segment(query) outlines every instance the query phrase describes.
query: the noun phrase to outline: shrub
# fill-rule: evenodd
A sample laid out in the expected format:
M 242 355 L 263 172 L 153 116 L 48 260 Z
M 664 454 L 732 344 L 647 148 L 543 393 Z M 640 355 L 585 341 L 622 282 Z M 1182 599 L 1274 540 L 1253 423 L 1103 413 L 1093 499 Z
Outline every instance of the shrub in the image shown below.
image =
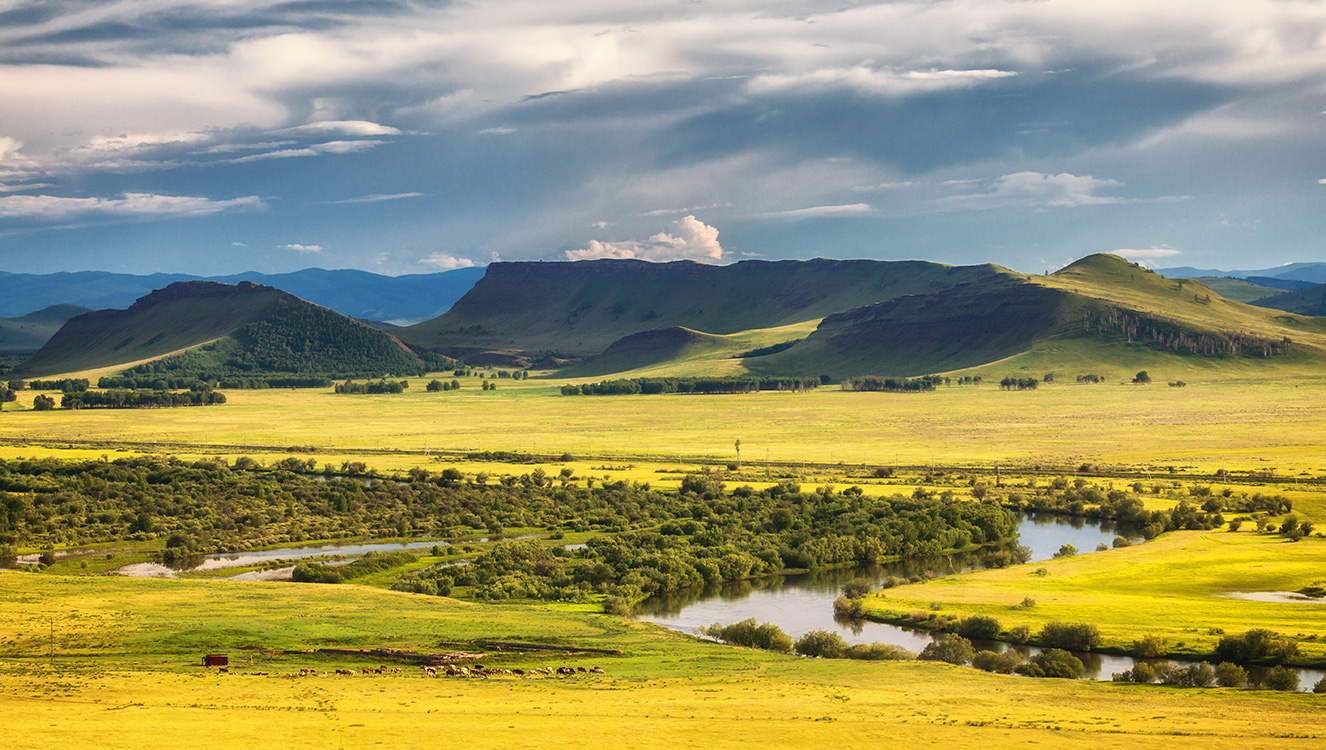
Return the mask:
M 629 614 L 631 609 L 629 601 L 623 597 L 610 595 L 605 598 L 602 603 L 603 612 L 609 614 L 624 616 Z
M 1081 661 L 1066 650 L 1055 648 L 1033 656 L 1028 662 L 1016 668 L 1014 672 L 1031 677 L 1076 679 L 1081 677 L 1085 672 L 1085 667 Z
M 861 578 L 857 578 L 843 585 L 842 590 L 842 595 L 852 599 L 863 597 L 871 591 L 871 582 L 867 579 Z
M 833 610 L 836 617 L 859 619 L 863 618 L 865 614 L 863 605 L 861 599 L 850 598 L 846 596 L 840 596 L 833 602 Z
M 1166 648 L 1164 642 L 1156 636 L 1149 635 L 1141 639 L 1133 641 L 1131 652 L 1133 656 L 1144 658 L 1157 658 L 1165 656 L 1166 652 Z
M 1029 642 L 1031 637 L 1031 632 L 1029 627 L 1025 625 L 1020 625 L 1009 630 L 1008 637 L 1009 641 L 1016 644 L 1023 645 Z
M 1222 662 L 1215 667 L 1215 678 L 1218 685 L 1224 687 L 1230 687 L 1234 688 L 1243 687 L 1248 684 L 1248 672 L 1241 666 L 1227 662 Z
M 1313 689 L 1313 693 L 1318 694 L 1326 694 L 1326 675 L 1314 684 Z
M 1294 671 L 1283 666 L 1277 666 L 1268 672 L 1265 683 L 1265 687 L 1272 690 L 1285 691 L 1296 691 L 1299 684 L 1299 677 Z
M 1132 681 L 1136 683 L 1145 684 L 1152 682 L 1156 679 L 1156 674 L 1154 668 L 1149 664 L 1145 662 L 1135 663 L 1132 673 Z
M 955 630 L 956 633 L 970 640 L 981 640 L 988 641 L 997 639 L 1002 629 L 1000 622 L 994 617 L 987 615 L 974 615 L 960 620 Z
M 825 658 L 839 658 L 845 655 L 848 649 L 848 645 L 839 633 L 820 629 L 811 631 L 802 636 L 795 644 L 795 649 L 797 653 L 807 656 Z
M 1008 649 L 1000 653 L 989 651 L 979 651 L 974 654 L 971 661 L 973 667 L 984 671 L 1005 674 L 1010 674 L 1024 662 L 1021 655 L 1013 649 Z
M 1012 609 L 1019 610 L 1033 609 L 1036 605 L 1036 601 L 1030 597 L 1025 597 L 1019 604 L 1013 605 Z
M 1042 645 L 1052 649 L 1062 649 L 1072 651 L 1089 651 L 1100 644 L 1100 635 L 1096 625 L 1088 623 L 1071 623 L 1054 621 L 1046 624 L 1039 635 L 1039 639 Z
M 845 654 L 846 658 L 861 660 L 906 660 L 915 659 L 916 655 L 904 648 L 891 644 L 877 642 L 870 644 L 857 644 L 849 646 Z
M 1074 545 L 1066 543 L 1062 545 L 1054 555 L 1055 558 L 1073 556 L 1077 554 L 1078 550 Z
M 1273 631 L 1259 628 L 1250 630 L 1239 636 L 1226 636 L 1220 639 L 1215 650 L 1216 655 L 1226 661 L 1245 663 L 1261 660 L 1274 655 L 1279 661 L 1285 661 L 1295 655 L 1297 650 L 1297 643 L 1281 637 Z
M 974 650 L 969 639 L 956 635 L 948 635 L 936 639 L 926 646 L 918 656 L 920 660 L 940 661 L 957 665 L 963 665 L 969 663 L 974 655 Z
M 716 639 L 729 644 L 782 652 L 792 651 L 793 645 L 791 638 L 779 626 L 769 623 L 758 623 L 753 617 L 727 626 L 716 623 L 706 628 L 700 628 L 701 632 Z

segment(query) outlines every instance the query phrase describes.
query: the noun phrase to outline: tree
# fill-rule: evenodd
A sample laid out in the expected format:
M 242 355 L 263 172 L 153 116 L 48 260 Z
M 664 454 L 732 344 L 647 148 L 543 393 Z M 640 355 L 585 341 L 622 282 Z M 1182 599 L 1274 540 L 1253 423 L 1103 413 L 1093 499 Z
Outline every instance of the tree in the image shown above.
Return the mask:
M 1089 651 L 1100 644 L 1100 635 L 1098 629 L 1094 624 L 1086 623 L 1072 623 L 1053 621 L 1045 625 L 1040 634 L 1040 640 L 1043 645 L 1053 649 L 1060 649 L 1076 651 Z
M 1138 372 L 1132 381 L 1134 384 L 1149 385 L 1152 381 L 1152 380 L 1147 371 L 1143 370 Z
M 1016 651 L 1010 648 L 1000 653 L 989 651 L 977 651 L 972 658 L 972 666 L 983 671 L 1005 674 L 1010 674 L 1023 663 L 1021 655 Z
M 934 640 L 924 648 L 917 658 L 922 660 L 939 661 L 957 665 L 964 665 L 970 662 L 974 655 L 974 649 L 968 639 L 958 635 L 947 635 Z
M 997 618 L 987 615 L 974 615 L 960 620 L 955 631 L 960 635 L 971 640 L 993 641 L 997 639 L 1002 629 L 1001 624 Z
M 443 390 L 443 383 L 440 381 L 435 379 L 426 384 L 426 391 L 431 392 L 437 392 Z
M 1222 687 L 1238 688 L 1248 685 L 1248 672 L 1241 666 L 1227 662 L 1222 662 L 1215 667 L 1215 678 L 1218 685 Z
M 825 658 L 840 658 L 847 652 L 848 645 L 839 633 L 821 629 L 809 631 L 795 642 L 795 649 L 797 653 L 807 656 Z
M 1017 673 L 1032 677 L 1049 678 L 1078 679 L 1085 673 L 1085 667 L 1081 661 L 1066 650 L 1055 648 L 1032 657 L 1029 662 L 1016 668 Z
M 737 462 L 738 468 L 740 467 L 741 457 L 741 439 L 736 439 L 734 443 L 735 450 L 737 455 Z
M 53 397 L 39 393 L 34 399 L 33 408 L 37 411 L 47 411 L 55 409 L 56 403 Z
M 1273 668 L 1267 674 L 1265 683 L 1265 687 L 1272 690 L 1285 691 L 1296 691 L 1299 684 L 1299 678 L 1296 672 L 1281 665 Z

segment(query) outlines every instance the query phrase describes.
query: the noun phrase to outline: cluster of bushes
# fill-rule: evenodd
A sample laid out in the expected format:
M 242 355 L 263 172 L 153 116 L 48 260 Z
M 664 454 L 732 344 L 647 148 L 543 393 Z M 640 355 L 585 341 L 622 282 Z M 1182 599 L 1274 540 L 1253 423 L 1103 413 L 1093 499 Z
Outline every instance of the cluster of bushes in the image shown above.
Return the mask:
M 1080 374 L 1076 376 L 1076 382 L 1080 384 L 1098 384 L 1104 382 L 1104 377 L 1096 374 Z
M 1000 388 L 1003 390 L 1034 390 L 1038 388 L 1039 382 L 1036 378 L 1005 376 L 1000 382 Z
M 882 643 L 862 644 L 848 644 L 839 633 L 825 630 L 812 630 L 795 641 L 776 625 L 757 622 L 753 617 L 743 621 L 724 626 L 718 623 L 697 629 L 701 634 L 728 644 L 803 655 L 818 658 L 843 658 L 865 660 L 906 660 L 916 658 L 910 651 L 894 645 Z
M 16 390 L 11 388 L 4 384 L 0 384 L 0 404 L 17 401 L 17 395 Z
M 409 386 L 408 381 L 389 381 L 384 378 L 375 382 L 356 383 L 350 380 L 335 385 L 334 392 L 338 394 L 398 394 L 404 392 Z
M 1042 512 L 1082 517 L 1107 519 L 1139 528 L 1148 540 L 1164 532 L 1182 529 L 1212 529 L 1224 524 L 1226 520 L 1218 513 L 1206 511 L 1183 500 L 1171 510 L 1148 510 L 1142 500 L 1134 494 L 1118 488 L 1104 489 L 1094 486 L 1079 478 L 1070 483 L 1065 477 L 1054 479 L 1049 488 L 1039 488 L 1031 495 L 1015 489 L 1002 498 L 1002 503 L 1011 509 L 1032 512 Z
M 922 660 L 940 661 L 956 665 L 970 665 L 984 671 L 1007 674 L 1020 674 L 1028 677 L 1078 679 L 1085 673 L 1085 667 L 1082 661 L 1066 650 L 1053 648 L 1024 660 L 1020 654 L 1010 649 L 1000 652 L 985 650 L 976 650 L 969 639 L 959 634 L 949 634 L 934 639 L 917 657 Z
M 1297 655 L 1298 645 L 1296 641 L 1283 637 L 1271 630 L 1258 628 L 1249 630 L 1240 636 L 1229 635 L 1221 638 L 1216 646 L 1215 653 L 1218 658 L 1231 662 L 1250 663 L 1269 661 L 1280 664 L 1289 662 Z
M 296 565 L 292 573 L 292 580 L 297 582 L 316 583 L 339 583 L 373 573 L 397 568 L 419 561 L 416 555 L 406 551 L 383 553 L 371 552 L 344 565 L 333 565 L 316 562 L 303 562 Z
M 841 384 L 842 390 L 849 391 L 894 392 L 916 392 L 933 391 L 939 385 L 947 381 L 944 377 L 936 375 L 930 375 L 914 378 L 907 378 L 864 376 L 844 379 Z
M 246 390 L 277 388 L 319 388 L 333 386 L 333 380 L 329 377 L 318 375 L 273 374 L 267 375 L 228 376 L 207 380 L 194 377 L 144 375 L 100 377 L 97 388 L 108 389 L 195 390 L 206 390 L 218 388 Z
M 1213 668 L 1208 662 L 1183 666 L 1166 662 L 1152 663 L 1141 662 L 1134 665 L 1133 669 L 1111 675 L 1113 681 L 1146 684 L 1157 683 L 1168 686 L 1209 688 L 1218 686 L 1232 688 L 1253 687 L 1282 691 L 1296 691 L 1299 686 L 1299 677 L 1293 670 L 1278 666 L 1268 671 L 1263 681 L 1254 685 L 1250 679 L 1247 670 L 1237 664 L 1223 661 Z M 1314 692 L 1326 692 L 1326 677 L 1314 686 Z
M 739 376 L 722 377 L 662 378 L 641 378 L 610 380 L 580 385 L 564 385 L 561 389 L 562 395 L 624 395 L 681 393 L 686 394 L 716 394 L 747 393 L 759 391 L 799 391 L 817 388 L 820 384 L 819 378 L 766 378 Z
M 220 405 L 226 403 L 225 394 L 214 391 L 194 391 L 172 392 L 168 391 L 118 390 L 69 392 L 62 396 L 61 407 L 71 409 L 98 408 L 155 408 Z
M 743 486 L 728 492 L 717 474 L 686 476 L 679 493 L 663 493 L 636 482 L 603 482 L 591 487 L 547 480 L 496 484 L 452 469 L 438 473 L 417 468 L 399 482 L 337 481 L 336 475 L 366 472 L 362 465 L 323 466 L 324 477 L 308 477 L 308 461 L 291 455 L 267 470 L 251 458 L 186 461 L 156 457 L 70 462 L 48 459 L 0 460 L 0 543 L 42 548 L 184 534 L 189 549 L 201 553 L 235 551 L 316 539 L 421 536 L 452 538 L 484 533 L 494 535 L 513 527 L 598 533 L 583 550 L 550 552 L 528 542 L 502 542 L 469 565 L 446 571 L 458 584 L 499 597 L 530 588 L 540 597 L 615 595 L 632 601 L 661 590 L 835 564 L 938 554 L 943 550 L 997 542 L 1016 536 L 1016 517 L 995 505 L 901 497 L 873 498 L 825 487 L 810 492 L 788 482 L 758 491 Z
M 460 382 L 454 379 L 448 382 L 434 379 L 426 385 L 426 391 L 431 392 L 440 392 L 456 390 L 460 390 Z
M 79 393 L 87 391 L 91 387 L 88 378 L 79 378 L 75 379 L 65 378 L 63 379 L 41 380 L 36 379 L 27 381 L 27 388 L 36 391 L 60 391 L 64 393 Z

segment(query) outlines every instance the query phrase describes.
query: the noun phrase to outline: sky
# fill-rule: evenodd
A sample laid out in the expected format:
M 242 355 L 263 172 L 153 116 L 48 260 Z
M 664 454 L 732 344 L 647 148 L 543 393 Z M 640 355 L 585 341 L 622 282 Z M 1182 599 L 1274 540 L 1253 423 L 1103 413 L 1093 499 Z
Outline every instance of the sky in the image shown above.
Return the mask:
M 492 0 L 476 3 L 417 0 L 0 0 L 0 271 L 37 273 L 83 270 L 214 274 L 353 267 L 385 274 L 425 273 L 504 260 L 693 259 L 711 263 L 815 257 L 929 260 L 957 264 L 994 262 L 1024 272 L 1050 271 L 1091 252 L 1114 252 L 1147 265 L 1234 269 L 1324 260 L 1326 168 L 1326 5 L 1316 0 L 1070 0 L 907 2 L 752 0 Z

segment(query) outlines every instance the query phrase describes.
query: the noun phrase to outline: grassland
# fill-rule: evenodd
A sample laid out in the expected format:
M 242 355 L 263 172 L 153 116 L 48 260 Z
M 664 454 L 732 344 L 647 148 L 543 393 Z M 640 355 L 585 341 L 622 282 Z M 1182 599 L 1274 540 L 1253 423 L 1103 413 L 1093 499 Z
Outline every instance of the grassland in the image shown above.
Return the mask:
M 1302 664 L 1326 664 L 1326 604 L 1314 602 L 1264 602 L 1230 598 L 1229 593 L 1244 592 L 1294 591 L 1322 580 L 1326 573 L 1326 540 L 1315 536 L 1294 544 L 1283 537 L 1246 531 L 1235 532 L 1178 531 L 1133 547 L 1057 559 L 1046 563 L 956 575 L 924 584 L 901 586 L 868 596 L 867 610 L 880 619 L 895 620 L 918 610 L 931 611 L 936 605 L 942 614 L 961 616 L 977 614 L 995 616 L 1006 629 L 1024 625 L 1036 632 L 1049 621 L 1089 622 L 1099 626 L 1104 649 L 1127 653 L 1133 641 L 1152 635 L 1165 640 L 1171 656 L 1209 657 L 1222 633 L 1239 634 L 1252 627 L 1268 628 L 1300 640 L 1299 659 Z M 1036 604 L 1029 609 L 1016 606 L 1029 596 Z
M 122 411 L 30 412 L 32 391 L 26 391 L 0 415 L 0 443 L 13 446 L 46 445 L 105 452 L 121 447 L 160 452 L 234 455 L 312 445 L 320 462 L 360 455 L 381 469 L 405 468 L 428 460 L 423 451 L 517 450 L 556 455 L 567 452 L 591 466 L 629 456 L 631 462 L 735 460 L 734 440 L 741 439 L 744 460 L 860 465 L 1044 466 L 1075 469 L 1082 463 L 1164 473 L 1169 467 L 1209 474 L 1219 469 L 1270 471 L 1281 477 L 1315 477 L 1326 473 L 1326 445 L 1320 429 L 1326 422 L 1323 378 L 1298 377 L 1269 381 L 1216 380 L 1191 382 L 1188 387 L 1052 384 L 1030 392 L 1003 392 L 993 385 L 945 388 L 925 394 L 850 393 L 829 386 L 813 392 L 709 396 L 568 397 L 557 392 L 562 379 L 499 380 L 497 391 L 480 391 L 478 378 L 462 378 L 460 392 L 425 393 L 426 378 L 411 379 L 411 388 L 401 395 L 349 396 L 318 390 L 228 391 L 228 403 L 219 407 Z
M 126 748 L 150 745 L 311 747 L 380 745 L 429 748 L 462 739 L 468 748 L 536 743 L 596 743 L 619 747 L 850 747 L 902 742 L 919 746 L 1055 744 L 1062 747 L 1288 748 L 1323 739 L 1318 698 L 1306 695 L 1034 680 L 918 662 L 869 663 L 802 659 L 724 647 L 610 616 L 521 605 L 483 606 L 356 587 L 57 577 L 0 572 L 0 709 L 6 746 L 21 750 L 48 746 Z M 604 666 L 606 675 L 526 679 L 428 680 L 413 669 L 400 676 L 290 679 L 280 675 L 299 669 L 378 663 L 307 655 L 270 655 L 274 650 L 391 645 L 426 650 L 438 641 L 497 638 L 621 649 L 623 656 L 545 659 L 505 657 L 494 664 L 524 667 L 560 663 Z M 238 672 L 267 672 L 268 676 L 218 675 L 193 665 L 208 651 L 230 652 Z M 47 664 L 52 622 L 56 645 L 53 667 Z

